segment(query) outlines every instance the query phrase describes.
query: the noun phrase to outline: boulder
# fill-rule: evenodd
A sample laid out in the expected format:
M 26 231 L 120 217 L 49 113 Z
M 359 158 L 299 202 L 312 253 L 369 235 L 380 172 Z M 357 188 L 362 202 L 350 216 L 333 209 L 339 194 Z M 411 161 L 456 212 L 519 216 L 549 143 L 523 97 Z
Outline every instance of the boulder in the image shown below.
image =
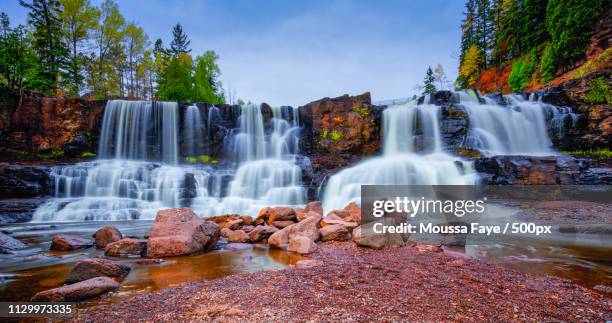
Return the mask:
M 129 256 L 143 256 L 146 254 L 147 246 L 147 240 L 141 239 L 124 238 L 118 241 L 110 243 L 106 246 L 105 251 L 105 255 L 110 256 L 118 257 Z
M 321 216 L 323 216 L 323 210 L 322 205 L 320 201 L 312 201 L 314 202 L 309 202 L 304 209 L 304 213 L 313 212 L 320 215 Z
M 301 221 L 306 218 L 306 212 L 301 208 L 294 208 L 295 214 L 296 212 L 296 217 L 298 222 Z
M 361 207 L 354 202 L 351 202 L 343 209 L 349 213 L 354 222 L 358 223 L 356 224 L 361 224 Z
M 295 265 L 295 268 L 298 269 L 305 269 L 314 267 L 322 265 L 323 263 L 322 261 L 313 259 L 305 259 L 303 260 L 298 260 Z
M 271 225 L 280 229 L 284 228 L 290 225 L 294 224 L 294 222 L 292 221 L 275 221 L 271 223 Z
M 306 237 L 302 236 L 295 236 L 290 239 L 287 248 L 288 251 L 296 252 L 300 254 L 308 254 L 314 252 L 318 246 L 313 241 Z
M 276 221 L 292 221 L 296 218 L 296 214 L 293 208 L 287 207 L 272 207 L 269 213 L 269 217 L 267 223 L 270 224 Z
M 249 233 L 255 229 L 256 228 L 252 225 L 244 225 L 241 229 L 247 233 Z
M 66 284 L 75 283 L 93 278 L 102 276 L 114 278 L 123 278 L 127 276 L 131 269 L 130 267 L 121 263 L 107 259 L 99 258 L 93 258 L 91 259 L 87 259 L 80 261 L 72 268 L 65 281 Z
M 234 231 L 228 228 L 222 228 L 220 231 L 220 236 L 226 238 L 230 237 L 228 236 Z
M 49 249 L 59 251 L 71 251 L 79 249 L 88 248 L 94 245 L 94 243 L 92 240 L 72 235 L 67 235 L 61 234 L 63 235 L 57 235 L 52 238 L 51 247 Z
M 317 241 L 319 238 L 319 222 L 321 218 L 319 215 L 315 215 L 313 214 L 302 221 L 291 225 L 276 232 L 270 236 L 268 240 L 268 244 L 272 247 L 282 249 L 286 249 L 290 239 L 295 236 L 304 236 L 308 238 L 313 241 Z
M 0 253 L 9 253 L 14 250 L 25 248 L 27 245 L 19 240 L 16 239 L 10 236 L 0 232 Z
M 335 216 L 345 221 L 354 221 L 354 219 L 352 217 L 350 212 L 346 210 L 333 210 L 326 215 L 326 217 Z
M 265 207 L 260 210 L 257 216 L 253 222 L 253 224 L 258 225 L 265 224 L 263 223 L 268 223 L 269 216 L 271 211 L 271 208 L 269 207 Z
M 31 299 L 31 301 L 38 302 L 70 302 L 79 301 L 96 297 L 107 292 L 117 289 L 121 285 L 117 282 L 109 277 L 96 277 L 73 284 L 60 287 L 37 293 Z
M 227 238 L 230 243 L 241 243 L 248 242 L 249 240 L 249 236 L 245 231 L 241 230 L 237 230 L 230 232 Z
M 278 231 L 279 231 L 279 229 L 273 226 L 265 225 L 259 225 L 254 228 L 250 233 L 249 231 L 249 238 L 251 242 L 258 242 L 265 239 L 269 238 L 272 234 Z
M 219 238 L 220 232 L 220 227 L 215 223 L 210 221 L 206 221 L 200 218 L 189 208 L 173 208 L 159 211 L 150 233 L 147 248 L 147 255 L 150 257 L 163 257 L 184 255 L 200 251 L 205 251 L 210 249 L 215 246 Z
M 211 221 L 217 224 L 221 229 L 228 228 L 232 230 L 236 230 L 241 228 L 245 221 L 244 217 L 237 214 L 225 214 L 227 215 L 213 216 L 204 218 L 205 221 Z M 250 224 L 250 217 L 245 217 L 248 218 Z
M 122 239 L 123 237 L 120 231 L 116 227 L 112 226 L 106 226 L 96 231 L 93 236 L 95 240 L 95 244 L 98 249 L 103 249 L 110 243 L 115 242 Z
M 368 224 L 359 226 L 353 229 L 352 234 L 352 239 L 358 246 L 370 248 L 375 249 L 381 249 L 386 246 L 397 246 L 404 245 L 404 238 L 406 242 L 410 235 L 396 234 L 389 234 L 375 233 L 372 227 L 373 223 Z M 392 223 L 393 219 L 389 219 L 388 224 Z
M 351 235 L 347 228 L 341 224 L 335 224 L 331 225 L 328 225 L 320 229 L 321 241 L 346 241 L 351 239 Z

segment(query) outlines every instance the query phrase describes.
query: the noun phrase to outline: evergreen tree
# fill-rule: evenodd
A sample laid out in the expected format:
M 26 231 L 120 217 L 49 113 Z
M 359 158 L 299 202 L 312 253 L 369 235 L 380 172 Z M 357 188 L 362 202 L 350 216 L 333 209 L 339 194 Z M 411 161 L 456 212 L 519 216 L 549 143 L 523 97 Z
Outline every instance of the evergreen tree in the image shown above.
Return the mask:
M 0 83 L 7 86 L 12 89 L 17 90 L 28 87 L 28 79 L 31 79 L 37 71 L 37 57 L 26 38 L 26 30 L 24 26 L 20 25 L 15 28 L 11 28 L 9 17 L 4 13 L 0 13 Z
M 464 13 L 465 17 L 462 21 L 461 27 L 462 31 L 461 45 L 460 58 L 460 63 L 463 62 L 464 56 L 467 51 L 474 42 L 475 36 L 475 0 L 468 0 L 466 3 L 466 10 Z
M 428 67 L 425 78 L 424 79 L 424 90 L 423 94 L 433 94 L 436 92 L 436 88 L 434 84 L 435 78 L 432 71 L 431 67 Z
M 188 54 L 192 51 L 189 48 L 190 42 L 187 36 L 183 31 L 182 26 L 178 22 L 173 28 L 173 39 L 170 46 L 170 51 L 174 57 L 178 57 L 181 54 Z
M 163 69 L 159 78 L 158 83 L 157 96 L 163 100 L 188 102 L 192 100 L 193 94 L 193 82 L 192 77 L 193 63 L 190 55 L 183 53 L 178 55 L 178 57 L 174 57 L 169 61 L 168 66 Z
M 62 22 L 60 16 L 60 5 L 58 0 L 32 0 L 32 2 L 27 2 L 24 0 L 20 0 L 20 4 L 31 10 L 28 14 L 28 22 L 33 28 L 33 47 L 37 54 L 39 61 L 39 65 L 38 72 L 34 81 L 34 85 L 35 89 L 40 90 L 46 93 L 52 94 L 58 90 L 60 82 L 65 74 L 65 69 L 68 56 L 68 50 L 62 38 Z
M 97 26 L 100 13 L 95 7 L 90 4 L 89 0 L 60 0 L 62 10 L 60 16 L 62 20 L 65 39 L 70 49 L 70 55 L 68 63 L 67 84 L 68 92 L 73 95 L 78 95 L 83 85 L 83 76 L 81 72 L 83 65 L 86 65 L 87 56 L 82 54 L 81 50 L 84 44 L 91 36 Z

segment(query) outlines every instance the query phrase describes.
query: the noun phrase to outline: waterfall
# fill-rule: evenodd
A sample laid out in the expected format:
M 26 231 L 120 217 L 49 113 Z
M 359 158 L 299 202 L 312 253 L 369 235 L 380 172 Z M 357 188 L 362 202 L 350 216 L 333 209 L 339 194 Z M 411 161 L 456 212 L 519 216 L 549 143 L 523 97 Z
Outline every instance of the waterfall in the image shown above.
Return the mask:
M 184 150 L 187 156 L 194 157 L 205 154 L 205 142 L 208 135 L 207 129 L 205 128 L 200 111 L 197 105 L 193 105 L 186 107 L 185 111 L 183 137 L 184 145 L 185 146 Z
M 467 185 L 474 184 L 477 178 L 470 163 L 443 152 L 439 128 L 440 107 L 428 104 L 416 105 L 412 101 L 401 105 L 390 106 L 383 111 L 383 155 L 366 160 L 353 167 L 345 169 L 330 177 L 323 190 L 323 205 L 325 212 L 335 209 L 343 208 L 352 201 L 360 202 L 361 185 Z

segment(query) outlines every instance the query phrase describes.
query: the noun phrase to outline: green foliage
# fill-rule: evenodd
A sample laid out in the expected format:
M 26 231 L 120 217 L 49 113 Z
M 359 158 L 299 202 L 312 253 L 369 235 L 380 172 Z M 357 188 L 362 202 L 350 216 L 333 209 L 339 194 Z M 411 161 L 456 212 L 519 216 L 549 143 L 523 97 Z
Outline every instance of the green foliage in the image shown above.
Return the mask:
M 182 54 L 177 57 L 171 59 L 167 67 L 163 70 L 159 80 L 158 81 L 158 87 L 157 96 L 163 100 L 189 102 L 193 96 L 193 86 L 191 72 L 193 68 L 193 63 L 190 55 Z
M 173 28 L 172 32 L 173 38 L 169 52 L 175 57 L 177 57 L 182 54 L 188 54 L 192 51 L 189 48 L 190 42 L 187 37 L 187 36 L 183 31 L 182 26 L 178 22 Z
M 537 65 L 537 60 L 534 54 L 532 54 L 516 60 L 513 64 L 511 72 L 508 78 L 508 83 L 512 91 L 517 92 L 522 91 L 528 83 Z
M 39 159 L 46 160 L 59 158 L 64 156 L 64 151 L 60 149 L 55 149 L 43 153 L 39 153 L 35 156 Z
M 432 71 L 431 67 L 428 67 L 425 78 L 424 79 L 424 90 L 423 94 L 433 94 L 436 92 L 436 88 L 434 84 L 435 78 Z
M 588 61 L 576 70 L 572 76 L 573 79 L 581 78 L 585 76 L 590 73 L 606 68 L 612 67 L 612 48 L 607 48 L 603 53 L 596 57 Z
M 8 16 L 4 13 L 0 13 L 0 83 L 7 86 L 12 89 L 19 90 L 23 88 L 28 88 L 28 80 L 33 78 L 37 71 L 38 64 L 36 55 L 27 38 L 26 30 L 24 26 L 20 25 L 14 28 L 10 28 L 10 22 Z
M 588 83 L 589 91 L 585 93 L 582 97 L 584 101 L 590 104 L 605 104 L 612 105 L 612 90 L 608 84 L 604 81 L 603 77 L 599 77 L 592 80 Z
M 184 158 L 185 162 L 189 163 L 190 164 L 195 164 L 197 162 L 197 158 L 193 156 L 188 156 Z
M 81 157 L 96 157 L 96 154 L 92 152 L 83 152 L 81 155 Z
M 217 64 L 218 55 L 213 51 L 206 51 L 204 55 L 196 57 L 196 64 L 194 74 L 194 91 L 192 99 L 193 101 L 206 102 L 212 104 L 219 104 L 224 103 L 224 98 L 221 89 L 221 84 L 218 78 L 220 75 L 220 69 Z
M 569 155 L 585 157 L 607 158 L 612 158 L 612 151 L 608 149 L 602 148 L 597 148 L 595 149 L 583 149 L 571 151 L 562 151 L 561 154 L 565 155 Z
M 199 156 L 188 156 L 184 158 L 185 162 L 190 164 L 194 164 L 198 163 L 203 164 L 213 164 L 213 165 L 218 163 L 218 160 L 214 159 L 210 156 L 206 155 L 201 155 Z
M 338 141 L 342 139 L 342 136 L 340 132 L 334 129 L 331 133 L 331 139 L 335 141 Z
M 329 133 L 329 131 L 327 130 L 323 130 L 322 134 L 321 132 L 321 137 L 322 139 L 326 139 L 328 137 Z
M 556 56 L 563 62 L 572 62 L 584 56 L 587 45 L 593 29 L 593 24 L 601 13 L 603 8 L 603 0 L 593 0 L 589 1 L 577 0 L 549 0 L 546 9 L 546 23 L 548 31 L 551 37 L 551 42 L 555 48 Z
M 540 66 L 540 72 L 542 76 L 544 82 L 547 82 L 554 78 L 556 74 L 556 56 L 554 51 L 554 47 L 549 42 L 546 46 L 542 55 Z
M 356 112 L 365 119 L 365 118 L 369 117 L 369 110 L 366 106 L 360 105 L 353 107 L 353 111 Z

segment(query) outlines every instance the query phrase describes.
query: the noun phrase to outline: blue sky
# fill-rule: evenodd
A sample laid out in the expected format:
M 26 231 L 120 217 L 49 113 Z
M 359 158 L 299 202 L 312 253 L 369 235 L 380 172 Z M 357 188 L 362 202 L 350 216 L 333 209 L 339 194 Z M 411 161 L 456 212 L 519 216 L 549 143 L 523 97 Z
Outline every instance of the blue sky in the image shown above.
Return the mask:
M 450 81 L 455 79 L 457 71 L 463 1 L 433 0 L 422 1 L 324 0 L 285 1 L 277 0 L 181 0 L 173 1 L 151 0 L 116 0 L 126 20 L 134 21 L 144 28 L 151 39 L 162 38 L 166 45 L 170 43 L 171 27 L 179 21 L 191 40 L 192 54 L 199 54 L 211 48 L 220 55 L 219 63 L 222 73 L 221 80 L 226 88 L 230 85 L 238 97 L 255 102 L 265 102 L 275 105 L 300 105 L 322 98 L 370 91 L 374 100 L 400 98 L 415 94 L 414 85 L 422 82 L 427 65 L 442 64 Z M 8 13 L 13 24 L 25 22 L 27 11 L 18 5 L 18 0 L 0 0 L 2 10 Z M 92 0 L 96 5 L 102 1 Z

